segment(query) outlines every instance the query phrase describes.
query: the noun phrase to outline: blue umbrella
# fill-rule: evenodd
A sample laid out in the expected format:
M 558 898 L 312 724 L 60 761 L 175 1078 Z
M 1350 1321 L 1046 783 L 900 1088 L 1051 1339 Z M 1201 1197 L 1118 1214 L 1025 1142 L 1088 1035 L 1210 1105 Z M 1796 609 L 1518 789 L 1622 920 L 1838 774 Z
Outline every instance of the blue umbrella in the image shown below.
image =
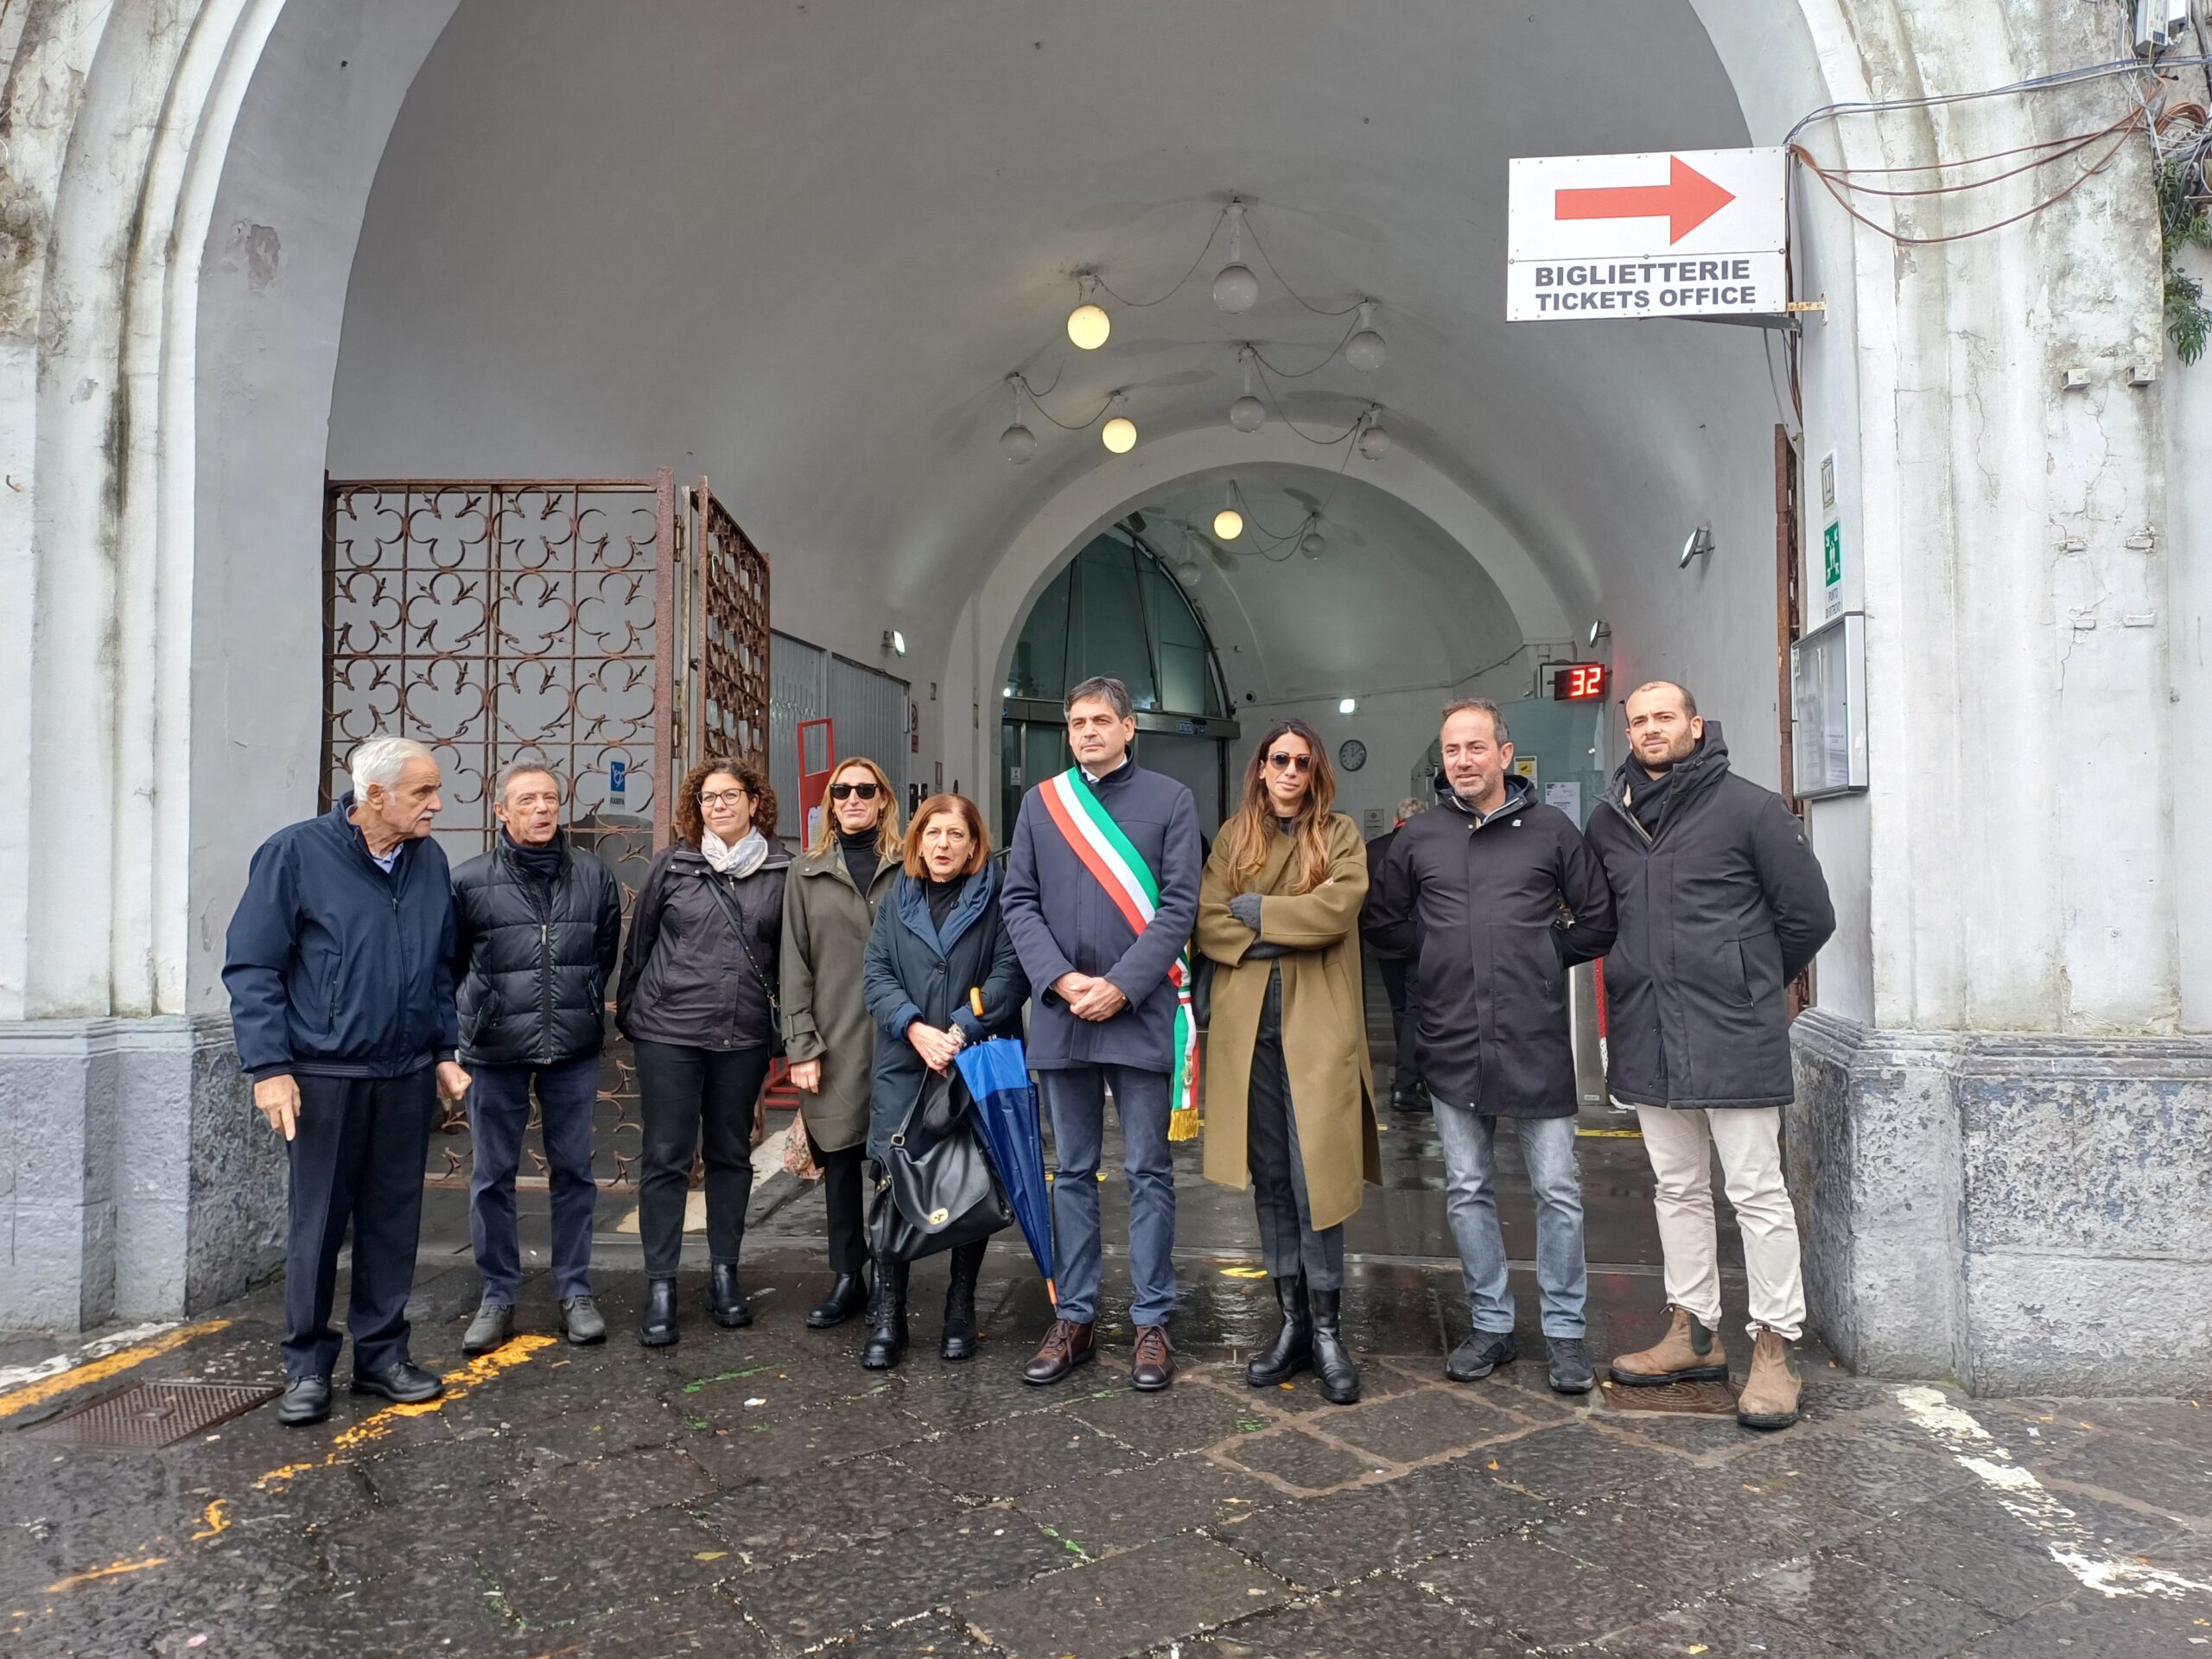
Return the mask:
M 1024 1046 L 1019 1039 L 1000 1039 L 962 1049 L 955 1061 L 976 1104 L 977 1120 L 1010 1206 L 1045 1280 L 1048 1294 L 1057 1307 L 1057 1294 L 1052 1278 L 1052 1241 L 1050 1215 L 1050 1193 L 1044 1166 L 1040 1121 L 1035 1089 L 1028 1072 Z

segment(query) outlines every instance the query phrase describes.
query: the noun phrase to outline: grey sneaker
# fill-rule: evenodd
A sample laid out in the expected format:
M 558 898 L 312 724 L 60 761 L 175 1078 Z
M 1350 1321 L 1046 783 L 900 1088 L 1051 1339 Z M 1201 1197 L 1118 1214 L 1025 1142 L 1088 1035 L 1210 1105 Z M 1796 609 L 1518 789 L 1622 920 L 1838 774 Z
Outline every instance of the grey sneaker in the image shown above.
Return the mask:
M 1549 1387 L 1556 1392 L 1578 1395 L 1589 1392 L 1595 1385 L 1594 1369 L 1586 1352 L 1583 1339 L 1568 1338 L 1547 1338 Z
M 1471 1382 L 1486 1376 L 1499 1365 L 1518 1359 L 1518 1348 L 1511 1333 L 1476 1332 L 1452 1351 L 1445 1365 L 1446 1377 L 1456 1382 Z
M 571 1344 L 588 1345 L 603 1342 L 607 1334 L 607 1325 L 590 1295 L 585 1294 L 563 1300 L 560 1305 L 565 1337 Z
M 487 1301 L 482 1303 L 464 1334 L 462 1350 L 464 1355 L 476 1356 L 500 1347 L 515 1335 L 515 1311 L 512 1304 Z

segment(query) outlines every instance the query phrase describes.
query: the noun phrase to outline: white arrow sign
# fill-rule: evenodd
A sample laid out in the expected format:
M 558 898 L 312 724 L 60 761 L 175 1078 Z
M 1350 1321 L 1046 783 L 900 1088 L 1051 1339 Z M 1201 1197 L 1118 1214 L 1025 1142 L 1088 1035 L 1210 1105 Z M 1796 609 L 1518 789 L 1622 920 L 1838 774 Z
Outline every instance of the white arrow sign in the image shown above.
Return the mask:
M 1510 162 L 1509 222 L 1509 321 L 1782 313 L 1787 299 L 1786 151 L 1767 149 L 1518 159 Z

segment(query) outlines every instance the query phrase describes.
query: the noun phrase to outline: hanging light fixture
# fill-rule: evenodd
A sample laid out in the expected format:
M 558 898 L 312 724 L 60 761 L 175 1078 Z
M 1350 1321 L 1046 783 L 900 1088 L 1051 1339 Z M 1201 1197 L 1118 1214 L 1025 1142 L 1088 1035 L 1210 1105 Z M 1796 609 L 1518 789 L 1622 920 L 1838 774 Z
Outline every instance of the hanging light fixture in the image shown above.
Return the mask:
M 1371 461 L 1380 461 L 1390 452 L 1394 441 L 1389 432 L 1379 424 L 1380 407 L 1371 407 L 1363 419 L 1363 429 L 1357 441 L 1358 451 L 1363 457 Z
M 1101 429 L 1101 439 L 1105 448 L 1116 454 L 1126 454 L 1135 447 L 1138 438 L 1136 425 L 1128 416 L 1116 415 L 1106 421 Z M 1110 399 L 1109 407 L 1118 407 L 1125 399 L 1125 393 L 1117 391 Z
M 1387 346 L 1383 337 L 1370 327 L 1376 301 L 1363 300 L 1359 308 L 1358 327 L 1347 342 L 1344 348 L 1345 360 L 1354 370 L 1365 372 L 1379 370 L 1386 360 Z
M 1230 423 L 1235 429 L 1248 434 L 1258 431 L 1266 421 L 1265 405 L 1254 394 L 1253 347 L 1248 344 L 1240 348 L 1239 359 L 1243 372 L 1243 395 L 1232 403 L 1229 413 Z
M 1241 199 L 1233 197 L 1227 210 L 1230 235 L 1230 263 L 1217 274 L 1213 287 L 1213 296 L 1217 308 L 1225 314 L 1239 314 L 1250 310 L 1259 298 L 1259 285 L 1255 276 L 1242 261 L 1241 239 L 1245 205 Z
M 1193 590 L 1198 586 L 1201 575 L 1200 568 L 1196 562 L 1187 560 L 1174 565 L 1174 573 L 1177 580 L 1185 588 Z
M 1104 345 L 1110 334 L 1111 322 L 1108 313 L 1093 299 L 1096 275 L 1087 270 L 1078 274 L 1080 300 L 1078 305 L 1070 313 L 1067 321 L 1067 334 L 1071 342 L 1081 350 L 1094 351 Z
M 1038 442 L 1034 433 L 1023 423 L 1020 399 L 1021 386 L 1018 377 L 1009 375 L 1007 382 L 1013 402 L 1013 422 L 1001 435 L 999 442 L 1002 454 L 1010 461 L 1018 465 L 1025 463 L 1033 457 L 1038 448 Z
M 1244 518 L 1236 509 L 1235 486 L 1231 484 L 1224 507 L 1217 512 L 1212 522 L 1212 530 L 1217 538 L 1223 541 L 1234 541 L 1242 536 L 1244 527 Z
M 1318 524 L 1300 539 L 1300 551 L 1307 560 L 1319 561 L 1323 557 L 1326 550 L 1325 539 L 1320 535 Z

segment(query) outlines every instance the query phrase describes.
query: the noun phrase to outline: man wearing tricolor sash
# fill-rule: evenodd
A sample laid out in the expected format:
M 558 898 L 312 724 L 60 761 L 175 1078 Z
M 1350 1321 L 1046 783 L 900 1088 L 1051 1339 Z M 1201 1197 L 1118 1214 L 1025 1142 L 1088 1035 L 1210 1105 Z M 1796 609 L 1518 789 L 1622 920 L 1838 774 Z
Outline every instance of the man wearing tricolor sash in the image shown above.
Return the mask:
M 1130 1213 L 1131 1315 L 1137 1332 L 1130 1381 L 1141 1391 L 1167 1388 L 1175 1366 L 1165 1325 L 1177 1295 L 1173 1256 L 1175 1201 L 1169 1129 L 1176 1109 L 1196 1112 L 1197 1038 L 1191 1015 L 1187 949 L 1195 918 L 1203 861 L 1195 799 L 1181 783 L 1140 767 L 1128 753 L 1136 731 L 1135 706 L 1122 682 L 1101 677 L 1077 685 L 1065 702 L 1069 741 L 1077 765 L 1029 790 L 1015 824 L 1001 912 L 1035 992 L 1028 1050 L 1056 1146 L 1053 1205 L 1058 1319 L 1024 1375 L 1033 1384 L 1054 1383 L 1094 1357 L 1093 1329 L 1101 1277 L 1100 1164 L 1105 1092 L 1110 1088 L 1123 1134 Z

